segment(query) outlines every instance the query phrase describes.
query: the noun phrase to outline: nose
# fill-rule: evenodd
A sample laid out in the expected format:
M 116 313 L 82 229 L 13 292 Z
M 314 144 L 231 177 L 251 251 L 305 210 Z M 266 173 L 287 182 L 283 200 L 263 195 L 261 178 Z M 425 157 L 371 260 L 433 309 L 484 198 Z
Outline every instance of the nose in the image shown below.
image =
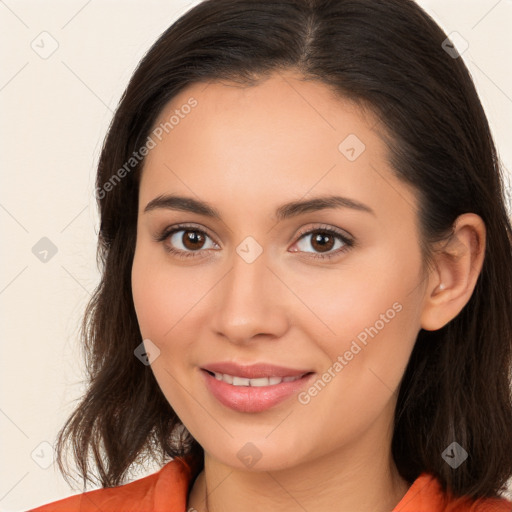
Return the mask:
M 254 261 L 250 262 L 234 251 L 230 269 L 218 284 L 212 298 L 216 305 L 213 321 L 213 328 L 217 336 L 221 336 L 236 344 L 243 344 L 253 341 L 257 338 L 270 340 L 282 337 L 288 328 L 289 322 L 286 305 L 292 295 L 270 266 L 265 252 L 259 255 Z

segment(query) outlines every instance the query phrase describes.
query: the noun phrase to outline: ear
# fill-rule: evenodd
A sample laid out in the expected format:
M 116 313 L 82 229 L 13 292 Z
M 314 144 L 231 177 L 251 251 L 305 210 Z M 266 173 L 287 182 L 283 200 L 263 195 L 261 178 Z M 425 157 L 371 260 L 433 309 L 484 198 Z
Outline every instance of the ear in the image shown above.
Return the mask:
M 441 328 L 458 315 L 470 299 L 476 285 L 477 280 L 483 265 L 486 243 L 486 231 L 485 224 L 479 215 L 467 213 L 457 217 L 453 227 L 453 233 L 447 242 L 442 242 L 442 246 L 435 251 L 434 258 L 436 270 L 431 273 L 426 290 L 421 318 L 421 327 L 426 330 L 437 330 Z

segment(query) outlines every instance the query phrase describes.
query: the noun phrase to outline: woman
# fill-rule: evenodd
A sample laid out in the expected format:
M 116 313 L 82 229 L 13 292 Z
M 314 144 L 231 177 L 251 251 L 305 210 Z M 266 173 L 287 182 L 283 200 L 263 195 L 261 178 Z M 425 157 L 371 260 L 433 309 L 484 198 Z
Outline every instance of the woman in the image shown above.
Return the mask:
M 103 267 L 102 280 L 86 312 L 83 327 L 91 379 L 87 393 L 58 436 L 59 468 L 66 443 L 70 441 L 84 483 L 91 480 L 87 457 L 91 449 L 102 488 L 33 509 L 40 512 L 53 510 L 222 511 L 242 510 L 415 512 L 512 510 L 512 503 L 501 496 L 512 473 L 512 409 L 510 397 L 512 276 L 512 231 L 505 204 L 501 170 L 485 114 L 465 65 L 444 32 L 411 0 L 207 0 L 187 12 L 160 37 L 136 69 L 113 119 L 98 165 L 97 194 L 101 217 L 99 253 Z M 155 456 L 164 467 L 154 475 L 126 484 L 123 480 L 131 466 Z

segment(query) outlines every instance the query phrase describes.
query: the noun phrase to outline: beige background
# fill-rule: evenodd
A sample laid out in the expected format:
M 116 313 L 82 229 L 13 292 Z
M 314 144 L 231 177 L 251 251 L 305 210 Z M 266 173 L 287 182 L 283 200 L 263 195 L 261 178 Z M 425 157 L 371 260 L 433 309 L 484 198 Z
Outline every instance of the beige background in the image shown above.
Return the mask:
M 0 511 L 19 511 L 76 493 L 63 480 L 52 461 L 52 442 L 82 391 L 82 364 L 77 339 L 77 326 L 86 303 L 99 279 L 95 261 L 95 241 L 98 225 L 94 196 L 95 166 L 111 115 L 138 61 L 161 32 L 196 2 L 176 1 L 79 0 L 44 1 L 0 0 L 0 109 L 1 170 L 0 217 L 3 250 L 0 268 L 1 347 L 0 398 L 1 465 L 0 470 Z M 510 56 L 512 48 L 512 0 L 420 0 L 421 4 L 448 33 L 456 31 L 470 44 L 464 54 L 489 117 L 499 151 L 507 169 L 512 169 L 512 66 Z M 45 236 L 57 250 L 44 264 L 31 250 Z M 159 468 L 147 468 L 146 473 L 132 474 L 134 479 Z

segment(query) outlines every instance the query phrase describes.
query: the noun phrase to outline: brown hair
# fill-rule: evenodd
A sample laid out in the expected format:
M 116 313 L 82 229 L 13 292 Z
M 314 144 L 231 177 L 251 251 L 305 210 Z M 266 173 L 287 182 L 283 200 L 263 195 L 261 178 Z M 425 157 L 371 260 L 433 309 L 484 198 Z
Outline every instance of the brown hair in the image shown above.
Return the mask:
M 499 495 L 512 473 L 512 410 L 510 385 L 512 362 L 512 230 L 506 209 L 502 170 L 483 108 L 463 60 L 442 48 L 447 35 L 415 2 L 406 0 L 207 0 L 191 9 L 164 32 L 140 62 L 116 110 L 101 153 L 96 180 L 101 221 L 98 250 L 102 279 L 85 313 L 82 330 L 89 382 L 85 395 L 58 435 L 58 467 L 65 474 L 62 457 L 66 443 L 70 442 L 85 485 L 90 478 L 88 456 L 92 453 L 102 487 L 120 485 L 132 465 L 154 457 L 162 464 L 166 458 L 189 454 L 197 473 L 203 465 L 203 450 L 185 429 L 161 391 L 149 366 L 142 365 L 133 352 L 142 341 L 132 299 L 131 270 L 135 246 L 139 179 L 144 159 L 114 183 L 114 176 L 144 144 L 159 113 L 169 101 L 189 84 L 227 78 L 250 86 L 277 70 L 296 69 L 305 77 L 328 85 L 340 95 L 372 109 L 380 119 L 393 170 L 400 179 L 416 187 L 420 203 L 419 217 L 425 260 L 431 262 L 433 242 L 449 236 L 456 217 L 469 211 L 481 216 L 487 228 L 485 258 L 473 295 L 460 314 L 438 331 L 420 331 L 399 389 L 391 454 L 402 477 L 411 483 L 423 472 L 433 473 L 454 496 L 490 497 Z M 454 471 L 440 455 L 455 440 L 470 454 L 467 460 Z

